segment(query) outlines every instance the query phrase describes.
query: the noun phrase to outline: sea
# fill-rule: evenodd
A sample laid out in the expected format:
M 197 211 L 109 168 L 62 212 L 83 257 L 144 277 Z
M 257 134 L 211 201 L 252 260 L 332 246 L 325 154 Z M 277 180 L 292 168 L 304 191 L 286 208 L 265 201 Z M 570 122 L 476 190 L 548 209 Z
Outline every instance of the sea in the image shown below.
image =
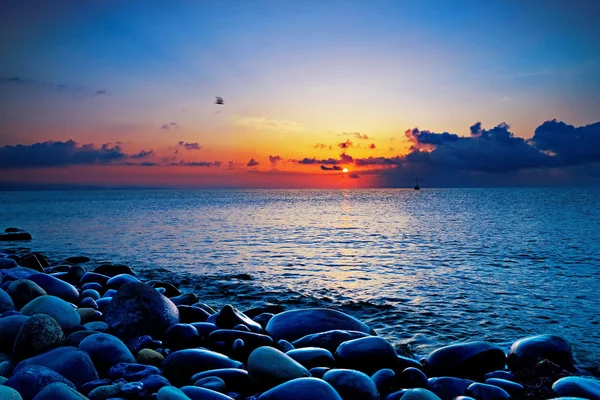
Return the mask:
M 576 360 L 584 367 L 600 367 L 600 188 L 424 189 L 417 191 L 410 189 L 288 190 L 135 190 L 0 192 L 0 228 L 17 227 L 30 232 L 34 239 L 27 242 L 0 242 L 0 252 L 38 251 L 57 263 L 70 256 L 81 255 L 91 258 L 90 266 L 107 261 L 129 265 L 143 277 L 174 282 L 216 308 L 230 303 L 241 310 L 270 303 L 287 308 L 327 307 L 341 310 L 369 324 L 383 337 L 419 358 L 440 346 L 472 340 L 486 340 L 508 349 L 516 339 L 535 334 L 558 334 L 571 341 Z

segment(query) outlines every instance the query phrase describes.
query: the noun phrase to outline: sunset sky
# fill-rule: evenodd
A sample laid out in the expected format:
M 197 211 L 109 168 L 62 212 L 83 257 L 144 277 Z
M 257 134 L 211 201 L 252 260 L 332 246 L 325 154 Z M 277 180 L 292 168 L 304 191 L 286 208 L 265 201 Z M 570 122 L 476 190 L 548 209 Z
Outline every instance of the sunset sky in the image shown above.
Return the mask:
M 62 185 L 170 187 L 410 187 L 418 174 L 422 186 L 496 186 L 600 184 L 600 1 L 430 1 L 426 0 L 368 1 L 25 1 L 7 0 L 0 5 L 0 188 Z M 223 96 L 225 105 L 215 104 L 215 96 Z

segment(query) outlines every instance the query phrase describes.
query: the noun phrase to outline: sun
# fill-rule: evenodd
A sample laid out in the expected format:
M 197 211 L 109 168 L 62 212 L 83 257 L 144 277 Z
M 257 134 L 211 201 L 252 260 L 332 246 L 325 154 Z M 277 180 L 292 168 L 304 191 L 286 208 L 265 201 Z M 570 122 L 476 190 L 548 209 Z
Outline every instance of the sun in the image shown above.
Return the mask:
M 348 171 L 348 168 L 343 168 L 342 172 L 345 173 L 349 172 Z

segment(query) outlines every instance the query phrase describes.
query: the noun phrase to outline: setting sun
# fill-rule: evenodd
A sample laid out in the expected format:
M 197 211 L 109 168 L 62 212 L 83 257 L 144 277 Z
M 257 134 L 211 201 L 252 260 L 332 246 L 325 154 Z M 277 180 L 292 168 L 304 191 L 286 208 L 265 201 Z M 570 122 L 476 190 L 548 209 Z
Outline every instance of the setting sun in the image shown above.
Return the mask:
M 343 173 L 347 173 L 348 172 L 348 168 L 344 168 L 342 171 Z

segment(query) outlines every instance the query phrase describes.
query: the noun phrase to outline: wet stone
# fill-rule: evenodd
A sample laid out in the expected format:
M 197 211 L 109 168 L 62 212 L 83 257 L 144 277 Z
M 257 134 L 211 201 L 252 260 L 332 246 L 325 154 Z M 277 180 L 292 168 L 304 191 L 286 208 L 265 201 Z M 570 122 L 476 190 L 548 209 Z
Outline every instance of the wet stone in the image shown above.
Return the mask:
M 475 398 L 479 400 L 507 400 L 512 397 L 503 389 L 499 387 L 493 385 L 478 383 L 474 383 L 468 387 L 467 391 L 467 395 Z
M 326 372 L 322 379 L 330 384 L 340 395 L 345 400 L 379 400 L 379 396 L 377 388 L 375 384 L 368 375 L 356 370 L 342 369 L 337 369 Z
M 422 388 L 429 389 L 429 382 L 427 377 L 422 371 L 414 367 L 410 367 L 405 369 L 399 374 L 398 379 L 399 383 L 402 388 Z
M 287 355 L 308 369 L 316 367 L 333 367 L 335 363 L 335 360 L 332 354 L 328 350 L 314 347 L 306 347 L 308 348 L 294 349 L 286 352 Z
M 391 344 L 384 339 L 379 337 L 372 336 L 368 337 L 360 338 L 344 342 L 339 346 L 335 353 L 335 358 L 341 367 L 346 368 L 359 370 L 368 374 L 372 374 L 382 368 L 394 368 L 397 364 L 397 353 Z
M 600 400 L 600 380 L 581 377 L 566 377 L 560 379 L 553 384 L 552 388 L 560 397 L 577 397 L 586 398 L 592 400 Z

